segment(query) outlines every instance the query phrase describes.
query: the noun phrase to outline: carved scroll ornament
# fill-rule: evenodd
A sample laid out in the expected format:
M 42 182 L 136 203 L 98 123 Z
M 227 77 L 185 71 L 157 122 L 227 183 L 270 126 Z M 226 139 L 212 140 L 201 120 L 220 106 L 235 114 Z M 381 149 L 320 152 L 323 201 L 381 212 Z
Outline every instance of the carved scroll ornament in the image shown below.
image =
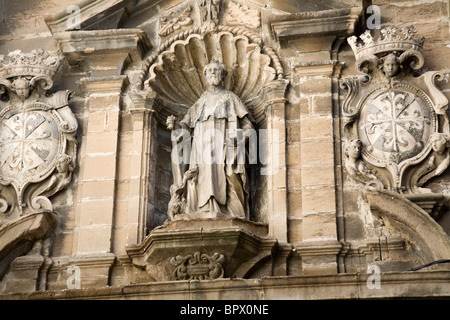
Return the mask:
M 425 61 L 421 52 L 424 39 L 415 37 L 417 30 L 412 27 L 400 28 L 388 27 L 381 30 L 381 37 L 375 40 L 368 30 L 359 37 L 362 42 L 353 36 L 347 40 L 355 53 L 357 69 L 365 76 L 345 79 L 342 86 L 347 90 L 347 96 L 343 104 L 344 128 L 344 148 L 348 149 L 359 140 L 358 152 L 346 152 L 346 166 L 350 181 L 375 184 L 378 188 L 382 188 L 408 194 L 427 193 L 432 191 L 422 187 L 427 180 L 442 173 L 449 164 L 447 143 L 450 135 L 448 119 L 446 113 L 448 101 L 444 94 L 436 87 L 435 81 L 443 78 L 443 72 L 430 71 L 418 74 Z
M 223 264 L 225 261 L 224 255 L 219 253 L 215 253 L 211 256 L 197 252 L 184 257 L 180 256 L 173 257 L 170 261 L 171 264 L 176 267 L 173 273 L 176 280 L 211 280 L 221 278 L 224 274 Z
M 72 93 L 68 91 L 61 91 L 51 94 L 46 94 L 53 84 L 52 79 L 61 64 L 63 57 L 51 54 L 40 49 L 25 53 L 19 50 L 14 51 L 0 58 L 0 132 L 0 212 L 9 216 L 21 215 L 42 210 L 53 210 L 53 205 L 49 198 L 67 186 L 71 180 L 72 173 L 75 167 L 76 145 L 75 136 L 78 124 L 68 105 L 68 101 Z

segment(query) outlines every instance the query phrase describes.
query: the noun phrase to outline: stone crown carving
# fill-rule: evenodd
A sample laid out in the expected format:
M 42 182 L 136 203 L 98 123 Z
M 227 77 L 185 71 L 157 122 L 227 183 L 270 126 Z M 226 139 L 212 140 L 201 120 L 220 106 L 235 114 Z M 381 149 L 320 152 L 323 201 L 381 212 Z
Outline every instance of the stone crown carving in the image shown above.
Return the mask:
M 394 51 L 403 52 L 409 50 L 414 50 L 418 51 L 422 50 L 424 39 L 423 37 L 417 38 L 414 37 L 417 32 L 414 26 L 407 26 L 399 29 L 391 26 L 381 29 L 381 37 L 377 39 L 372 36 L 370 30 L 365 31 L 359 38 L 361 41 L 355 36 L 348 38 L 348 42 L 354 52 L 355 56 L 357 60 L 365 56 L 372 55 L 376 55 L 381 53 Z
M 59 68 L 64 56 L 51 55 L 51 54 L 41 49 L 33 50 L 29 53 L 25 53 L 20 50 L 16 50 L 11 52 L 7 55 L 0 58 L 0 78 L 8 78 L 20 76 L 47 76 L 51 78 L 53 77 Z

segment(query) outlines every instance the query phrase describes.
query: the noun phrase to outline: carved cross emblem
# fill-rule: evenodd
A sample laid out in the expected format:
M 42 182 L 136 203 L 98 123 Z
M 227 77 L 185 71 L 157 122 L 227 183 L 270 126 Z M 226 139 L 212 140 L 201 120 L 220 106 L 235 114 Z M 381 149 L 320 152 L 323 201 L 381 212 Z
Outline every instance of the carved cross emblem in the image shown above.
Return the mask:
M 0 170 L 1 176 L 9 180 L 14 180 L 18 186 L 22 186 L 26 180 L 45 175 L 46 171 L 53 162 L 58 152 L 60 140 L 58 126 L 54 118 L 48 112 L 37 110 L 20 112 L 11 112 L 0 119 Z
M 425 103 L 419 96 L 408 92 L 396 90 L 389 90 L 370 98 L 361 111 L 361 118 L 359 128 L 361 136 L 373 147 L 368 149 L 368 153 L 380 161 L 392 161 L 398 164 L 403 160 L 413 157 L 420 153 L 423 149 L 431 133 L 431 123 L 430 112 Z

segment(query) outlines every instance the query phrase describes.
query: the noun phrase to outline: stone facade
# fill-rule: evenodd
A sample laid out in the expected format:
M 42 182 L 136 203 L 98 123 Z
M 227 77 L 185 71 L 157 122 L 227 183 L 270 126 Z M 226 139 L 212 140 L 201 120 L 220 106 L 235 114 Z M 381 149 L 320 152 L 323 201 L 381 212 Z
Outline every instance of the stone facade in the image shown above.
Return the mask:
M 450 147 L 448 61 L 450 34 L 449 1 L 437 0 L 388 1 L 202 0 L 127 0 L 45 1 L 0 2 L 0 299 L 337 299 L 450 296 Z M 202 141 L 207 134 L 195 136 L 197 122 L 205 123 L 213 118 L 247 136 L 240 145 L 239 134 L 232 136 L 232 147 L 243 145 L 245 164 L 224 165 L 205 182 L 204 170 L 217 170 L 213 164 L 187 167 L 173 160 L 183 156 L 176 147 L 184 141 L 174 131 L 194 113 L 192 106 L 214 107 L 210 114 L 199 114 L 187 132 Z M 221 68 L 220 99 L 203 94 L 211 88 L 205 66 L 215 60 Z M 204 209 L 189 190 L 209 192 L 211 178 L 223 190 L 211 192 L 210 207 Z M 237 199 L 244 209 L 233 210 Z

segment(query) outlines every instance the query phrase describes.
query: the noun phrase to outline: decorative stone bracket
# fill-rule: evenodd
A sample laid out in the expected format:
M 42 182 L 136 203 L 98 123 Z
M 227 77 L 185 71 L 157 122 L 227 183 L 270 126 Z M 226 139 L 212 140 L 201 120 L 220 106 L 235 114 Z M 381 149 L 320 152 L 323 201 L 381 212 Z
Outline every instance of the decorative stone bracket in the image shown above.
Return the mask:
M 174 221 L 163 227 L 153 230 L 141 244 L 127 247 L 127 253 L 132 259 L 133 264 L 146 270 L 153 281 L 166 281 L 200 279 L 215 279 L 223 277 L 235 277 L 242 278 L 251 273 L 258 263 L 271 256 L 278 241 L 267 238 L 267 226 L 235 218 L 223 220 L 219 219 Z

